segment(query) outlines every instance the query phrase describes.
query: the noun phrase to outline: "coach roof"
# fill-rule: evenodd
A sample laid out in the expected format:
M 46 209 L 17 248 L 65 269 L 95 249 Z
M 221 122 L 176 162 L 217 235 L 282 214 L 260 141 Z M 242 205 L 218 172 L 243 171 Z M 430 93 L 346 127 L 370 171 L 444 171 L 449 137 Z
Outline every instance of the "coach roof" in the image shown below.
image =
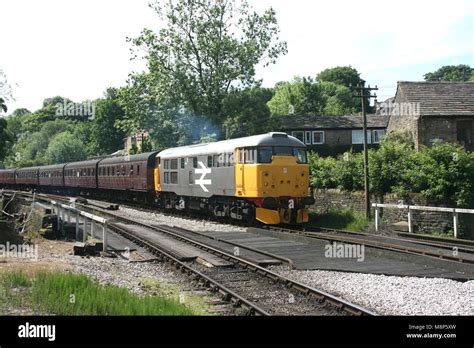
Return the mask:
M 158 155 L 161 159 L 184 157 L 190 157 L 202 155 L 212 154 L 233 153 L 236 148 L 246 147 L 267 146 L 279 146 L 302 147 L 306 146 L 298 139 L 288 135 L 285 133 L 276 133 L 270 133 L 235 139 L 228 140 L 205 144 L 199 144 L 175 148 L 167 149 L 159 153 Z

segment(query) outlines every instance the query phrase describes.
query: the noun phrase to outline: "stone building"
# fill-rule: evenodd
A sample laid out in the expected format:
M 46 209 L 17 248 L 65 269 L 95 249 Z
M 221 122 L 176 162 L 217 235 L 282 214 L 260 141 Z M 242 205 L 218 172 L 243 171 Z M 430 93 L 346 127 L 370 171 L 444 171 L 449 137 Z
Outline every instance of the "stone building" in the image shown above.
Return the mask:
M 417 149 L 421 145 L 431 146 L 436 143 L 447 142 L 460 144 L 470 151 L 474 150 L 474 82 L 407 82 L 403 81 L 398 83 L 395 99 L 390 107 L 390 121 L 386 132 L 406 132 L 411 136 Z
M 131 152 L 134 147 L 136 151 L 141 152 L 142 150 L 142 145 L 144 141 L 144 140 L 149 138 L 149 133 L 146 131 L 140 131 L 135 133 L 127 135 L 127 136 L 124 140 L 124 149 L 125 153 L 131 153 Z
M 355 152 L 363 149 L 363 117 L 358 115 L 338 116 L 292 116 L 285 116 L 281 118 L 281 130 L 299 139 L 307 145 L 312 150 L 317 152 L 322 155 L 336 155 L 345 152 L 352 148 Z M 384 136 L 388 125 L 389 116 L 385 115 L 367 115 L 368 143 L 370 147 L 376 147 Z

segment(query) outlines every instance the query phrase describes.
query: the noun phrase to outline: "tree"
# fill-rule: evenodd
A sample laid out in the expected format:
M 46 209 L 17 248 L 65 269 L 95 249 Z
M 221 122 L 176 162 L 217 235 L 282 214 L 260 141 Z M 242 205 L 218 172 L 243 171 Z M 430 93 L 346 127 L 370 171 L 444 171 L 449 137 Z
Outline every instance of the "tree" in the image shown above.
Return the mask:
M 7 121 L 3 118 L 0 117 L 0 161 L 4 161 L 3 160 L 8 152 L 8 148 L 7 144 L 11 141 L 11 137 L 8 131 L 7 130 Z
M 310 78 L 303 78 L 297 77 L 290 83 L 281 83 L 275 89 L 274 97 L 270 101 L 268 105 L 271 111 L 272 115 L 287 115 L 291 114 L 304 115 L 344 115 L 357 111 L 351 90 L 346 86 L 332 82 L 316 82 Z
M 272 92 L 268 89 L 257 87 L 241 90 L 235 90 L 228 94 L 223 102 L 223 114 L 227 115 L 227 119 L 224 123 L 223 128 L 224 134 L 226 139 L 235 138 L 264 133 L 271 130 L 275 130 L 275 122 L 270 122 L 271 113 L 266 103 L 272 98 Z
M 125 136 L 125 132 L 118 127 L 117 122 L 124 118 L 125 113 L 120 103 L 117 89 L 110 88 L 106 90 L 105 98 L 96 102 L 95 114 L 92 122 L 90 134 L 90 145 L 89 145 L 91 153 L 100 155 L 113 153 L 123 147 L 123 140 Z
M 7 108 L 5 100 L 2 98 L 0 98 L 0 113 L 6 113 L 8 110 L 8 108 Z
M 255 82 L 255 67 L 259 64 L 268 65 L 274 63 L 279 56 L 287 51 L 286 42 L 280 42 L 278 37 L 279 29 L 274 9 L 269 9 L 262 15 L 253 12 L 246 0 L 169 0 L 162 5 L 157 1 L 151 6 L 164 21 L 164 27 L 157 33 L 145 28 L 139 37 L 130 40 L 136 48 L 145 50 L 150 74 L 151 89 L 166 95 L 172 106 L 178 108 L 182 107 L 195 116 L 206 119 L 215 126 L 220 126 L 224 120 L 222 113 L 223 101 L 231 86 L 252 86 Z
M 84 160 L 87 156 L 84 150 L 84 144 L 72 134 L 69 132 L 63 132 L 58 134 L 53 138 L 49 144 L 45 154 L 45 157 L 48 164 L 54 164 L 71 162 Z
M 12 94 L 12 88 L 9 82 L 8 81 L 7 77 L 3 70 L 0 69 L 0 114 L 2 113 L 6 113 L 8 110 L 6 103 L 11 99 L 13 99 Z
M 324 108 L 320 89 L 318 85 L 310 78 L 295 77 L 292 82 L 280 83 L 275 89 L 274 97 L 267 103 L 273 115 L 287 115 L 291 114 L 304 115 L 321 115 Z
M 432 73 L 428 73 L 424 75 L 425 81 L 474 81 L 474 69 L 467 65 L 462 64 L 456 66 L 452 65 L 444 66 Z
M 331 82 L 345 86 L 349 88 L 355 87 L 361 82 L 360 73 L 355 69 L 350 66 L 341 66 L 343 67 L 338 67 L 326 69 L 322 71 L 317 75 L 316 80 L 320 82 Z

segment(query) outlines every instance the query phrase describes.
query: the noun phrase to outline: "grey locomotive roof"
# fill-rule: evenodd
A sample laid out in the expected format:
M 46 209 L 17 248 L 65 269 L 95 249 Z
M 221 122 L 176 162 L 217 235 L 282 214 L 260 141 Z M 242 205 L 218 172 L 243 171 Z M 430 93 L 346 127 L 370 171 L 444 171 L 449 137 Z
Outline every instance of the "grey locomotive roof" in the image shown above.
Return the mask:
M 169 158 L 188 157 L 210 154 L 218 154 L 234 152 L 235 149 L 241 147 L 268 146 L 293 146 L 306 147 L 303 143 L 297 139 L 284 133 L 278 133 L 270 133 L 235 139 L 228 140 L 205 144 L 200 144 L 168 149 L 167 149 L 159 153 L 158 156 L 163 159 Z
M 296 116 L 282 116 L 281 121 L 282 129 L 286 130 L 309 129 L 363 129 L 363 117 L 359 115 L 335 116 Z M 375 115 L 367 115 L 367 127 L 372 128 L 385 128 L 388 126 L 389 116 Z
M 94 166 L 101 160 L 87 160 L 89 161 L 74 162 L 66 164 L 65 168 L 69 169 L 74 168 L 89 167 Z
M 147 160 L 151 157 L 155 157 L 158 152 L 154 152 L 144 153 L 135 155 L 127 156 L 120 156 L 103 159 L 99 164 L 99 166 L 105 165 L 118 164 L 137 161 L 143 161 Z
M 415 82 L 399 81 L 396 96 L 396 102 L 420 103 L 420 114 L 423 116 L 474 116 L 474 82 L 449 82 L 445 81 L 427 82 Z

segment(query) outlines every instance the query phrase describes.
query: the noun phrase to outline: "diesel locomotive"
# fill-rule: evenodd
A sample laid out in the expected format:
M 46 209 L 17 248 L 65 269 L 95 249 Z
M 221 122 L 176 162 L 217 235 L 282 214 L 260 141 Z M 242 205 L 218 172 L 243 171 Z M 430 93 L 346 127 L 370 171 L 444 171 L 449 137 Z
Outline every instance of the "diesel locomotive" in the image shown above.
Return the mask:
M 215 217 L 243 221 L 257 220 L 265 224 L 296 223 L 304 223 L 308 221 L 308 206 L 314 203 L 314 199 L 309 194 L 309 170 L 306 147 L 301 141 L 284 133 L 270 133 L 259 135 L 205 144 L 200 144 L 167 149 L 161 151 L 129 156 L 123 156 L 41 167 L 0 170 L 0 187 L 51 192 L 135 201 L 156 205 L 162 209 L 205 213 Z

